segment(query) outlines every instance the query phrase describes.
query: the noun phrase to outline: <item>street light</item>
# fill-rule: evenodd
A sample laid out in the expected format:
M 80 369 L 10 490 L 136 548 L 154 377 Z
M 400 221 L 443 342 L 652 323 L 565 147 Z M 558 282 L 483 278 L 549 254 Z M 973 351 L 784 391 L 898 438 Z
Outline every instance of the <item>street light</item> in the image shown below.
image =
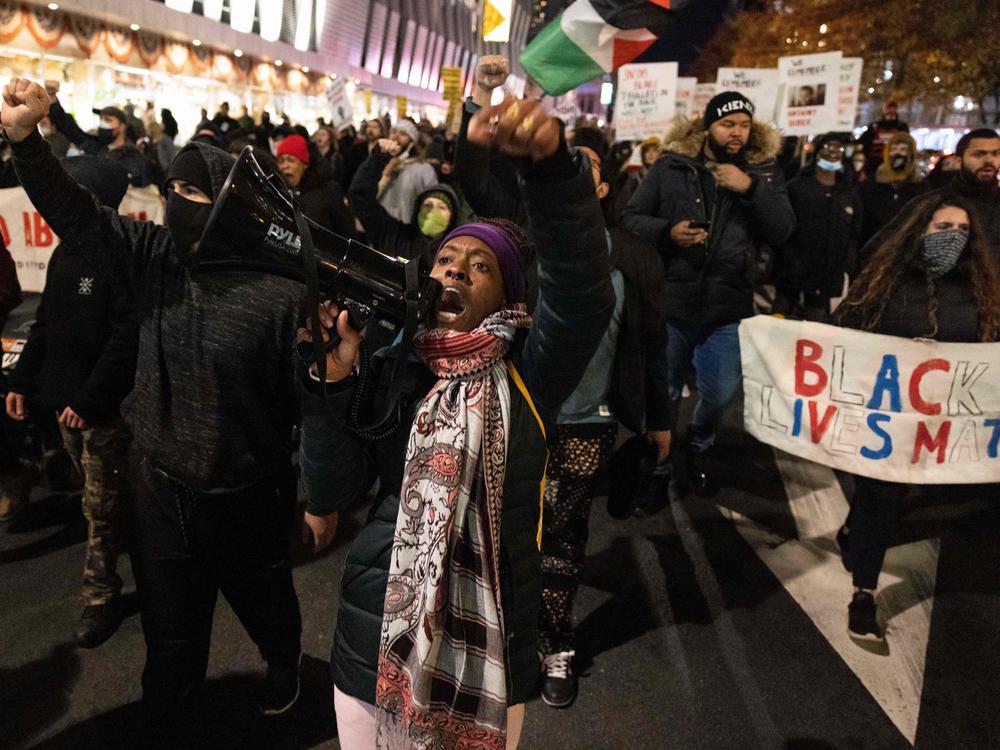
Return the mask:
M 828 31 L 828 25 L 824 23 L 822 24 L 821 24 L 819 28 L 819 32 L 822 34 L 826 34 Z

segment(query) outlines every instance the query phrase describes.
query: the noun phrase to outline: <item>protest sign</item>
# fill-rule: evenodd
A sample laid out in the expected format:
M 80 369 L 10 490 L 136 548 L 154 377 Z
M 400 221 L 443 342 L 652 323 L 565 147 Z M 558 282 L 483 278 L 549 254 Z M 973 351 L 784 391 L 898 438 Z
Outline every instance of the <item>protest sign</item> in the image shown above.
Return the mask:
M 675 106 L 676 115 L 690 118 L 694 116 L 693 103 L 697 82 L 697 78 L 693 77 L 679 77 L 677 80 L 677 90 Z
M 858 102 L 860 91 L 863 62 L 863 58 L 844 58 L 842 59 L 837 101 L 838 109 L 838 121 L 835 130 L 844 131 L 849 131 L 853 129 L 855 123 L 858 106 Z
M 779 79 L 777 123 L 785 135 L 816 135 L 835 129 L 838 121 L 838 92 L 842 53 L 836 52 L 778 58 Z
M 327 84 L 326 95 L 331 111 L 330 125 L 337 130 L 352 123 L 353 115 L 353 106 L 348 96 L 346 84 L 346 80 L 341 76 L 331 81 Z
M 678 72 L 678 64 L 674 62 L 661 63 L 631 64 L 622 66 L 618 71 L 618 89 L 615 102 L 614 123 L 617 140 L 640 140 L 653 135 L 662 136 L 677 113 L 675 108 Z
M 408 101 L 406 96 L 401 95 L 396 97 L 397 119 L 401 119 L 407 116 Z
M 733 91 L 741 93 L 753 103 L 756 110 L 753 118 L 765 122 L 774 122 L 778 88 L 778 69 L 739 68 L 723 67 L 718 69 L 716 86 L 718 92 Z
M 702 117 L 709 101 L 715 96 L 717 89 L 716 83 L 704 83 L 696 85 L 691 105 L 691 118 Z
M 48 263 L 59 239 L 34 207 L 23 189 L 17 188 L 0 189 L 0 235 L 15 261 L 19 283 L 25 292 L 43 292 Z M 138 219 L 162 223 L 164 214 L 163 203 L 156 189 L 130 187 L 119 208 L 120 213 Z
M 744 390 L 744 417 L 746 429 L 761 441 L 802 458 L 859 475 L 895 482 L 927 484 L 967 484 L 1000 482 L 1000 344 L 955 344 L 893 337 L 813 323 L 759 316 L 742 321 L 739 329 Z

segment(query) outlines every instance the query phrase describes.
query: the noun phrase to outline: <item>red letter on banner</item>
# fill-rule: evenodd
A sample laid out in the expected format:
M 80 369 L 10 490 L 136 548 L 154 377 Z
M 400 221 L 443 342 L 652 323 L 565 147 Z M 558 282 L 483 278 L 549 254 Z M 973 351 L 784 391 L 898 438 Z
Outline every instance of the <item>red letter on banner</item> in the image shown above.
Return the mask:
M 938 451 L 936 460 L 938 464 L 944 463 L 946 451 L 950 433 L 951 421 L 943 421 L 940 427 L 937 436 L 932 438 L 924 421 L 918 422 L 917 431 L 911 463 L 914 464 L 918 463 L 921 449 L 926 448 L 928 452 Z
M 823 355 L 823 348 L 815 342 L 805 339 L 799 339 L 796 343 L 795 372 L 795 394 L 810 397 L 818 396 L 826 387 L 828 380 L 827 374 L 823 368 L 815 362 Z M 806 383 L 805 376 L 807 372 L 816 376 L 817 382 L 813 384 Z
M 920 385 L 923 378 L 929 371 L 937 371 L 948 372 L 951 364 L 946 360 L 938 358 L 920 363 L 913 371 L 909 386 L 909 399 L 915 410 L 925 415 L 934 416 L 940 414 L 942 408 L 940 403 L 929 403 L 923 400 L 920 393 Z

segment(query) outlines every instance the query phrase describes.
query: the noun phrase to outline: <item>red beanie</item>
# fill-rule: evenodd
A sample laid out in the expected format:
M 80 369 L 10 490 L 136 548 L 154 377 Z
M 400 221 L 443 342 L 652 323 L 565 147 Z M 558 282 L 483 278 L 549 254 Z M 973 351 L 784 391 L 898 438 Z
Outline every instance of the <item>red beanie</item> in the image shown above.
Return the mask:
M 308 165 L 310 161 L 308 146 L 305 139 L 300 135 L 295 134 L 287 137 L 278 144 L 275 154 L 279 157 L 287 153 Z

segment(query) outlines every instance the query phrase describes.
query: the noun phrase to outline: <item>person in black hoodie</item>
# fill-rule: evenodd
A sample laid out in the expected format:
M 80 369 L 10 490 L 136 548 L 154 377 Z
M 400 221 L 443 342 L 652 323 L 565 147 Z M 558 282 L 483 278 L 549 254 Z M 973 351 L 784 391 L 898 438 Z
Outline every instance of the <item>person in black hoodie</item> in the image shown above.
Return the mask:
M 862 204 L 851 176 L 845 169 L 846 137 L 836 133 L 828 133 L 815 140 L 816 161 L 787 185 L 788 195 L 796 217 L 795 233 L 780 250 L 775 275 L 779 295 L 772 313 L 787 312 L 796 307 L 801 294 L 805 319 L 826 322 L 830 313 L 830 299 L 843 295 L 845 274 L 854 274 L 862 225 Z
M 837 314 L 840 325 L 881 334 L 909 338 L 925 338 L 949 342 L 996 342 L 1000 333 L 1000 270 L 969 202 L 959 194 L 929 194 L 910 202 L 895 232 L 888 236 L 851 287 Z M 845 566 L 853 573 L 854 593 L 848 609 L 849 634 L 855 638 L 880 641 L 884 638 L 874 596 L 894 520 L 909 492 L 930 492 L 948 498 L 982 495 L 986 487 L 972 485 L 942 486 L 906 485 L 854 476 L 855 492 L 848 518 L 836 536 Z
M 377 198 L 378 184 L 385 167 L 399 151 L 399 144 L 389 139 L 381 139 L 357 171 L 349 191 L 350 202 L 355 214 L 362 225 L 372 246 L 386 253 L 409 259 L 423 255 L 430 263 L 439 242 L 458 222 L 459 199 L 449 186 L 437 183 L 421 193 L 415 201 L 413 213 L 414 221 L 409 224 L 397 220 L 388 213 Z
M 12 443 L 6 421 L 0 416 L 0 521 L 8 521 L 24 505 L 27 498 L 23 490 L 12 485 L 17 484 L 22 468 Z M 0 333 L 2 333 L 9 314 L 22 302 L 21 289 L 17 275 L 16 263 L 0 238 Z
M 197 729 L 192 722 L 178 722 L 178 714 L 195 697 L 206 673 L 214 603 L 220 589 L 263 654 L 268 669 L 259 708 L 266 714 L 283 713 L 298 699 L 301 622 L 287 554 L 295 503 L 295 476 L 290 462 L 291 430 L 297 409 L 293 344 L 305 290 L 297 283 L 272 276 L 240 272 L 197 276 L 190 266 L 210 213 L 235 160 L 224 152 L 203 143 L 188 144 L 168 169 L 166 226 L 132 219 L 98 206 L 55 159 L 35 127 L 50 108 L 45 89 L 25 79 L 13 78 L 4 88 L 0 124 L 12 145 L 15 168 L 30 199 L 58 236 L 68 245 L 94 248 L 128 269 L 140 320 L 135 387 L 121 408 L 133 436 L 132 459 L 135 495 L 135 562 L 147 653 L 141 684 L 152 735 L 169 743 L 170 729 Z
M 346 238 L 352 237 L 355 233 L 354 220 L 339 185 L 331 179 L 324 179 L 317 166 L 313 164 L 306 139 L 296 133 L 282 140 L 278 145 L 276 151 L 278 169 L 299 201 L 303 214 L 321 226 Z
M 122 582 L 115 569 L 121 546 L 121 503 L 127 471 L 128 430 L 121 418 L 119 405 L 133 387 L 138 334 L 135 308 L 124 265 L 111 263 L 88 249 L 61 243 L 54 251 L 48 265 L 45 288 L 23 351 L 12 375 L 6 401 L 7 415 L 20 422 L 27 418 L 25 401 L 37 394 L 44 405 L 56 412 L 64 445 L 85 480 L 82 507 L 88 522 L 88 542 L 84 568 L 82 592 L 85 606 L 74 636 L 79 646 L 94 648 L 112 636 L 121 621 L 120 597 Z M 89 155 L 65 159 L 64 168 L 77 182 L 94 193 L 101 205 L 115 210 L 128 189 L 129 175 L 121 165 Z

